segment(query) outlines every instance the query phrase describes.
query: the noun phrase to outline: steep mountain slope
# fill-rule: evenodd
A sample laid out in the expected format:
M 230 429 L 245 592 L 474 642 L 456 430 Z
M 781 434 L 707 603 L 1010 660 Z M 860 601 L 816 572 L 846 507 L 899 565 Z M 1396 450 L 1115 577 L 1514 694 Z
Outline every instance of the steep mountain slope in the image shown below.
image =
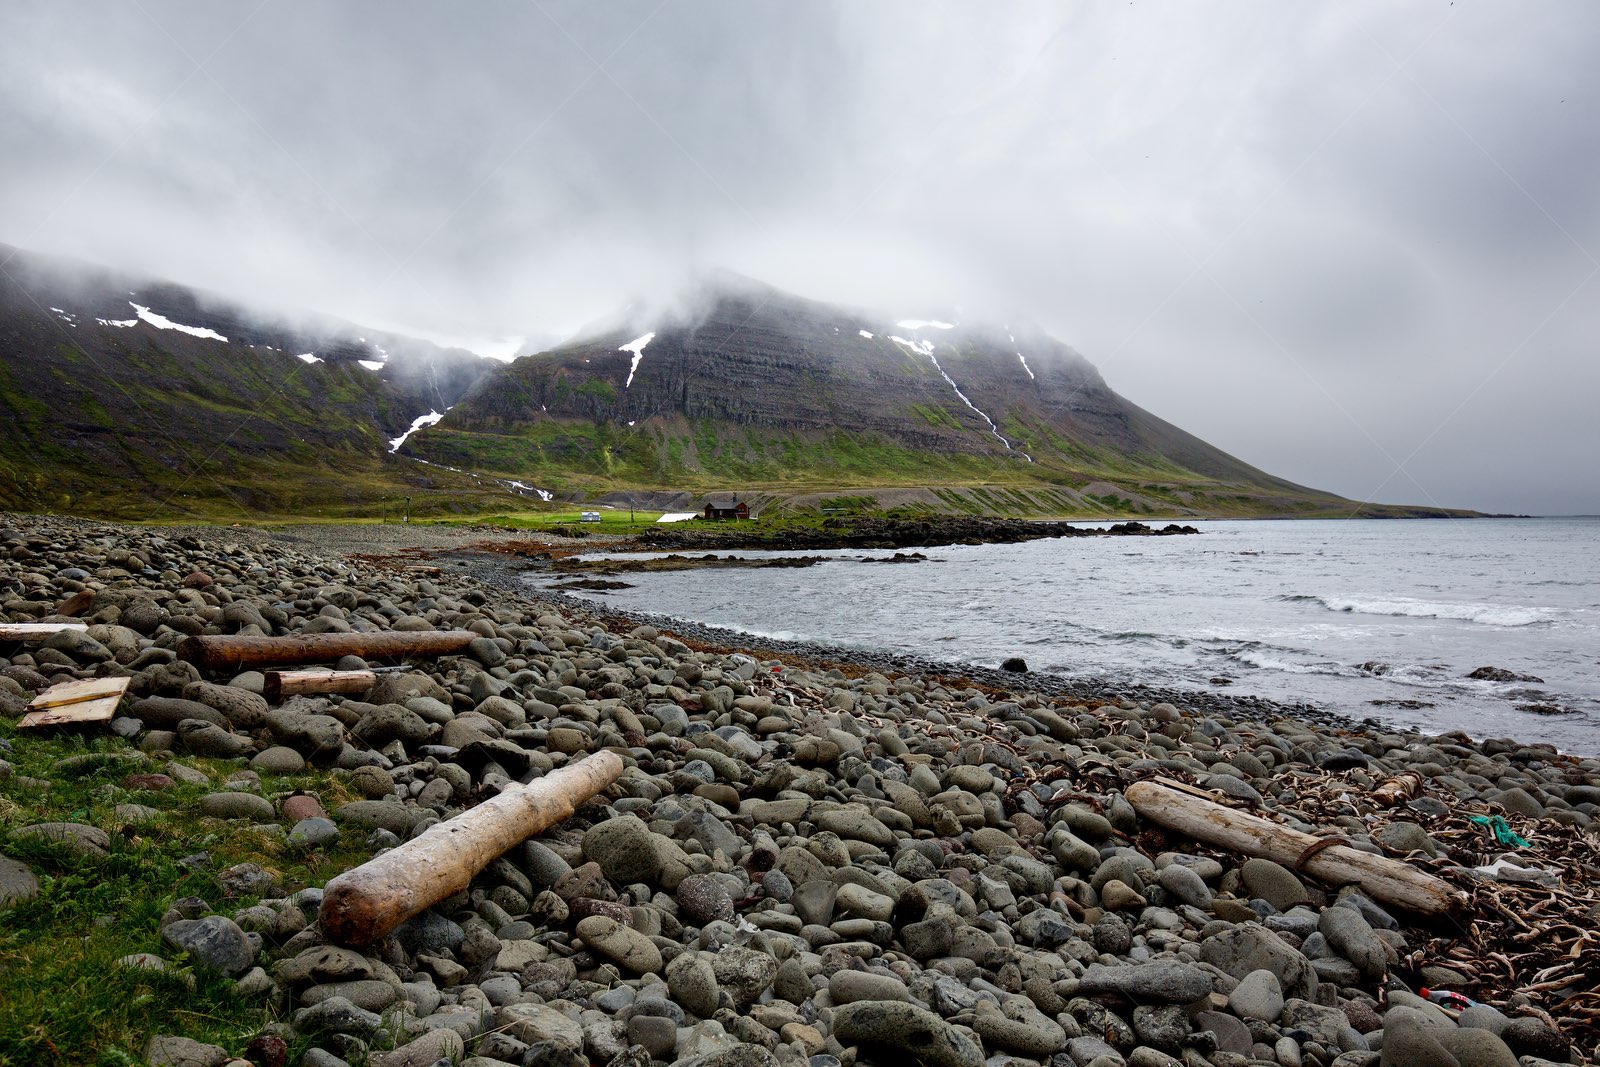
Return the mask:
M 408 441 L 405 449 L 440 462 L 526 476 L 574 490 L 740 490 L 782 497 L 816 487 L 931 487 L 922 497 L 962 511 L 986 509 L 969 491 L 950 496 L 949 487 L 1013 486 L 1024 492 L 994 506 L 1021 510 L 1192 513 L 1304 513 L 1351 508 L 1350 502 L 1268 475 L 1119 397 L 1081 355 L 1039 331 L 910 321 L 886 322 L 749 283 L 724 283 L 695 312 L 673 320 L 610 329 L 585 341 L 519 359 L 484 378 L 436 425 Z
M 401 493 L 420 478 L 459 480 L 387 458 L 388 440 L 404 432 L 418 415 L 449 407 L 488 367 L 474 355 L 322 318 L 286 323 L 182 286 L 150 281 L 0 247 L 0 321 L 0 507 L 96 509 L 140 517 L 179 515 L 191 501 L 277 512 Z

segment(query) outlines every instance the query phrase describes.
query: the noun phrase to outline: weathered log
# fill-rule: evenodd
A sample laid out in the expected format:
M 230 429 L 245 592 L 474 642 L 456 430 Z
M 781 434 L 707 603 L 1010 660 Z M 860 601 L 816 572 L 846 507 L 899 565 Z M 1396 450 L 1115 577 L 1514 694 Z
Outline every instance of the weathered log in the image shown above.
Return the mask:
M 372 633 L 331 633 L 278 637 L 204 635 L 187 637 L 179 644 L 178 653 L 181 658 L 208 672 L 237 671 L 252 668 L 323 662 L 350 655 L 371 659 L 416 656 L 436 656 L 460 651 L 480 635 L 470 631 L 388 631 Z
M 263 694 L 270 703 L 279 703 L 283 698 L 304 693 L 364 693 L 375 685 L 378 675 L 372 670 L 347 671 L 321 670 L 275 671 L 266 672 L 263 687 Z
M 1205 843 L 1293 867 L 1332 885 L 1357 884 L 1370 898 L 1423 914 L 1435 914 L 1457 910 L 1467 905 L 1467 896 L 1447 882 L 1403 862 L 1365 852 L 1305 833 L 1156 782 L 1139 782 L 1128 787 L 1124 795 L 1140 816 Z
M 332 879 L 325 888 L 320 917 L 323 934 L 337 943 L 358 947 L 372 943 L 412 916 L 466 888 L 475 874 L 516 844 L 571 816 L 578 806 L 616 780 L 623 768 L 621 758 L 614 752 L 599 752 L 524 785 L 515 785 L 473 808 L 428 829 L 422 835 Z

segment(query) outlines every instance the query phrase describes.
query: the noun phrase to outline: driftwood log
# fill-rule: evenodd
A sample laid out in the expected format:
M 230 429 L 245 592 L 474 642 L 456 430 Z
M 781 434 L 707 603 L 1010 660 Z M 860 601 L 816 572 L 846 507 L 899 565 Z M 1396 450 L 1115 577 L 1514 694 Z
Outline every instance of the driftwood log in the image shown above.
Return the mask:
M 1124 795 L 1139 815 L 1196 840 L 1250 856 L 1268 859 L 1304 872 L 1332 885 L 1356 884 L 1373 899 L 1424 914 L 1446 913 L 1465 907 L 1468 897 L 1449 883 L 1401 861 L 1360 851 L 1332 838 L 1316 837 L 1175 788 L 1144 780 L 1128 787 Z
M 364 693 L 376 684 L 377 674 L 370 670 L 344 671 L 311 669 L 294 671 L 267 671 L 264 677 L 263 694 L 270 703 L 278 703 L 287 697 L 308 693 Z
M 433 656 L 459 652 L 480 635 L 470 631 L 388 631 L 372 633 L 331 633 L 278 637 L 261 637 L 205 635 L 187 637 L 179 644 L 178 655 L 202 670 L 217 673 L 255 668 L 324 662 L 350 655 L 371 659 L 416 656 Z
M 337 943 L 352 946 L 370 945 L 410 917 L 466 888 L 475 874 L 516 844 L 571 816 L 578 806 L 616 780 L 623 768 L 622 759 L 614 752 L 599 752 L 523 785 L 514 786 L 473 808 L 428 829 L 422 835 L 330 880 L 325 889 L 319 917 L 324 935 Z

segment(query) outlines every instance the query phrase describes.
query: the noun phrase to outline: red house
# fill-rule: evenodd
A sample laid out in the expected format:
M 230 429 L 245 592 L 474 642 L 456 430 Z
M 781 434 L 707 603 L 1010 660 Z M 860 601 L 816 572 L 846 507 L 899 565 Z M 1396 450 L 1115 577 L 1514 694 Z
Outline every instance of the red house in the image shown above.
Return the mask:
M 708 521 L 731 521 L 746 520 L 750 517 L 748 504 L 735 500 L 731 506 L 720 506 L 710 503 L 706 505 L 703 518 Z

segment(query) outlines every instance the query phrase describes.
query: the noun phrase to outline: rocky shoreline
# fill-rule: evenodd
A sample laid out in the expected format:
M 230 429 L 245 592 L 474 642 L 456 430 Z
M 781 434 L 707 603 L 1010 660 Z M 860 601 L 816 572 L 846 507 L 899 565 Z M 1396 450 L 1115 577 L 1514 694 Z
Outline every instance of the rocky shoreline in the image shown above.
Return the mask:
M 0 643 L 0 795 L 18 811 L 53 782 L 15 773 L 39 739 L 9 724 L 33 693 L 62 679 L 128 675 L 131 698 L 110 725 L 121 750 L 59 761 L 50 774 L 107 776 L 84 819 L 27 825 L 9 815 L 0 837 L 0 915 L 56 892 L 49 872 L 7 856 L 43 836 L 114 868 L 135 824 L 151 837 L 178 818 L 290 849 L 390 847 L 508 787 L 604 749 L 624 757 L 623 777 L 564 823 L 491 863 L 470 886 L 361 952 L 326 943 L 316 922 L 321 885 L 285 882 L 268 858 L 216 872 L 227 899 L 173 894 L 143 953 L 117 966 L 194 969 L 227 980 L 255 1023 L 228 1048 L 181 1033 L 148 1034 L 140 1052 L 153 1065 L 356 1065 L 822 1067 L 919 1062 L 937 1067 L 1338 1067 L 1593 1063 L 1600 1045 L 1600 1009 L 1592 979 L 1600 905 L 1600 763 L 1510 741 L 1403 734 L 1230 695 L 1127 690 L 802 645 L 757 644 L 724 631 L 609 614 L 559 594 L 533 597 L 494 559 L 421 570 L 352 555 L 362 536 L 129 528 L 58 518 L 0 515 L 0 622 L 45 622 L 67 609 L 92 626 L 35 644 Z M 1231 805 L 1417 865 L 1471 894 L 1462 914 L 1423 920 L 1276 864 L 1185 841 L 1138 816 L 1123 790 L 1155 775 L 1189 784 Z M 174 654 L 185 635 L 475 630 L 468 650 L 386 674 L 361 698 L 300 696 L 269 705 L 258 672 L 208 679 Z M 1374 799 L 1376 786 L 1414 773 L 1419 787 L 1393 804 Z M 1455 1012 L 1416 995 L 1426 985 L 1481 1001 Z M 202 787 L 190 811 L 170 808 L 175 781 Z M 29 979 L 0 960 L 0 992 Z M 1497 844 L 1499 827 L 1527 844 Z

